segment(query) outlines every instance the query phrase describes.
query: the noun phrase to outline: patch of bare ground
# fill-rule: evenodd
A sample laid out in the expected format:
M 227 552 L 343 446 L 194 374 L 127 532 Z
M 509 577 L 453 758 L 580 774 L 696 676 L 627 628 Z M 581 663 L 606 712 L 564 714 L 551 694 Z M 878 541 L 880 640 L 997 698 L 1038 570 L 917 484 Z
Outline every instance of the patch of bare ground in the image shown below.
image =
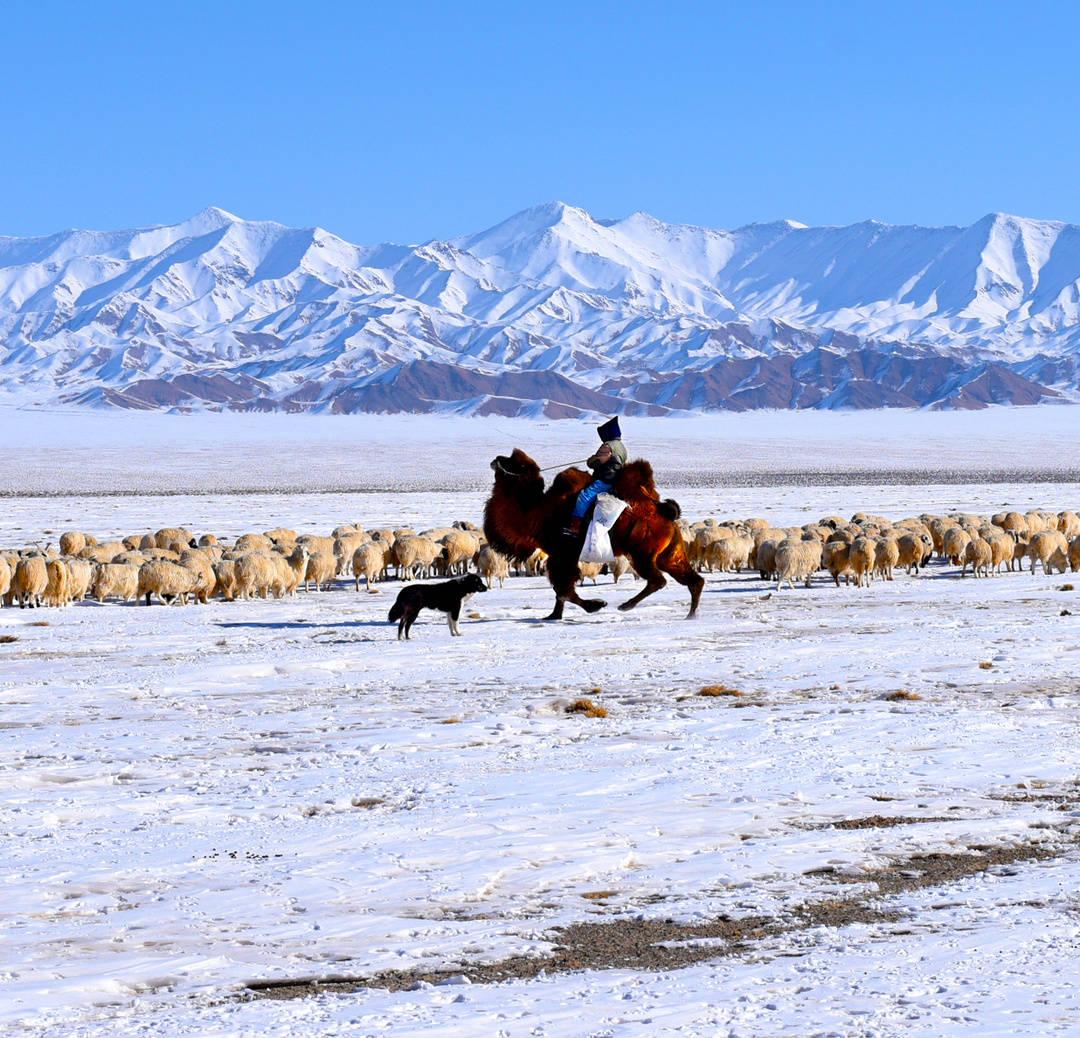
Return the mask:
M 855 875 L 818 871 L 833 882 L 863 886 L 864 890 L 849 897 L 835 897 L 804 903 L 783 919 L 754 914 L 685 923 L 674 920 L 617 919 L 607 922 L 581 922 L 549 931 L 554 949 L 546 955 L 512 956 L 489 963 L 461 963 L 449 969 L 386 971 L 368 976 L 331 976 L 251 981 L 242 999 L 295 999 L 329 992 L 344 993 L 373 987 L 396 991 L 463 978 L 474 984 L 533 978 L 542 973 L 562 973 L 586 969 L 615 969 L 670 970 L 746 951 L 756 942 L 815 927 L 839 928 L 851 925 L 894 922 L 907 917 L 880 903 L 883 898 L 901 893 L 948 884 L 993 868 L 1053 859 L 1076 846 L 1076 838 L 1066 843 L 1032 843 L 975 849 L 955 854 L 930 853 L 895 860 L 887 866 Z

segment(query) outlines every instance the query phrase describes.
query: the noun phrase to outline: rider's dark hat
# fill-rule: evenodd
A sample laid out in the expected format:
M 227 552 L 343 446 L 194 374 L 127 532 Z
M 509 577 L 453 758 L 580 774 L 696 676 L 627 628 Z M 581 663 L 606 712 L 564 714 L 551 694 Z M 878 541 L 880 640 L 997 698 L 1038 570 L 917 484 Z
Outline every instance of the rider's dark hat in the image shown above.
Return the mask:
M 597 430 L 601 441 L 609 441 L 621 438 L 621 432 L 617 416 L 599 426 Z

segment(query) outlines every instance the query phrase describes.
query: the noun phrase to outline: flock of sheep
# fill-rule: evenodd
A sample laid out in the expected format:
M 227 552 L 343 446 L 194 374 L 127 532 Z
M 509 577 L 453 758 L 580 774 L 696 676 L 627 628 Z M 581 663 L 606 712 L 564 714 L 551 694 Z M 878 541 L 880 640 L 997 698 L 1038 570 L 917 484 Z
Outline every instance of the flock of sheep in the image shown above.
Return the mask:
M 1021 568 L 1024 560 L 1029 560 L 1032 573 L 1040 563 L 1045 573 L 1080 569 L 1080 519 L 1074 511 L 1050 512 L 1034 510 L 1024 514 L 1014 511 L 999 513 L 989 518 L 966 514 L 943 516 L 925 514 L 896 522 L 858 512 L 849 521 L 834 515 L 800 527 L 775 529 L 763 518 L 731 523 L 706 520 L 687 529 L 689 559 L 696 568 L 729 572 L 756 568 L 763 580 L 776 579 L 778 591 L 785 581 L 793 588 L 796 579 L 810 586 L 813 575 L 823 569 L 835 580 L 867 587 L 875 576 L 890 581 L 897 566 L 915 574 L 935 556 L 961 568 L 958 576 L 965 576 L 969 567 L 976 578 Z
M 103 543 L 86 533 L 72 530 L 60 536 L 58 551 L 49 546 L 0 553 L 0 595 L 4 604 L 23 607 L 60 606 L 85 599 L 186 604 L 190 600 L 205 603 L 215 594 L 228 601 L 293 595 L 298 589 L 323 591 L 351 570 L 357 592 L 363 579 L 371 592 L 373 582 L 393 576 L 403 580 L 465 572 L 472 565 L 491 583 L 509 576 L 509 563 L 484 543 L 483 536 L 471 524 L 459 523 L 452 527 L 425 531 L 379 529 L 365 531 L 355 526 L 339 526 L 329 536 L 301 535 L 284 528 L 242 535 L 231 543 L 222 543 L 211 533 L 196 538 L 188 529 L 173 527 Z M 527 572 L 539 572 L 534 562 L 522 568 Z
M 483 534 L 470 523 L 418 532 L 406 529 L 363 529 L 353 525 L 339 526 L 329 536 L 301 535 L 284 528 L 242 535 L 230 544 L 177 527 L 100 543 L 87 533 L 71 531 L 60 536 L 58 551 L 49 546 L 0 553 L 0 602 L 21 607 L 60 606 L 84 599 L 173 603 L 206 602 L 214 595 L 228 601 L 293 595 L 298 589 L 323 591 L 351 573 L 356 590 L 386 579 L 407 580 L 459 574 L 473 568 L 491 585 L 509 578 L 512 564 L 484 542 Z M 971 515 L 923 515 L 894 522 L 857 512 L 849 521 L 833 515 L 800 527 L 775 528 L 765 519 L 681 522 L 690 562 L 700 571 L 728 573 L 756 569 L 763 580 L 811 585 L 812 576 L 825 570 L 835 582 L 867 587 L 875 576 L 891 581 L 896 567 L 915 574 L 934 557 L 960 567 L 959 576 L 985 577 L 1029 563 L 1032 573 L 1040 563 L 1045 573 L 1080 569 L 1080 520 L 1074 512 L 1013 511 L 986 517 Z M 535 575 L 544 572 L 545 556 L 540 551 L 514 569 L 518 574 Z M 616 581 L 631 568 L 621 558 L 606 569 Z M 600 565 L 582 565 L 582 579 L 598 580 Z

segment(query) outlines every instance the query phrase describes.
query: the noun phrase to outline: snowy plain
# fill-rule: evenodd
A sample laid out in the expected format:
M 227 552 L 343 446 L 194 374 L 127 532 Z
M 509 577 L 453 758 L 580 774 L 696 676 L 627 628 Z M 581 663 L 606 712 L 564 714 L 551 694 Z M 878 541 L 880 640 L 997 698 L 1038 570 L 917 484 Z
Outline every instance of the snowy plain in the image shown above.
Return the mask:
M 812 587 L 778 592 L 752 575 L 708 575 L 700 620 L 685 623 L 686 592 L 672 585 L 626 615 L 613 610 L 632 590 L 600 578 L 609 610 L 544 624 L 553 596 L 542 578 L 515 578 L 470 602 L 457 640 L 438 616 L 424 614 L 404 644 L 384 618 L 398 583 L 367 596 L 349 585 L 286 600 L 176 608 L 86 604 L 32 613 L 0 609 L 0 702 L 0 810 L 5 898 L 0 913 L 0 1030 L 30 1035 L 696 1035 L 1079 1034 L 1080 856 L 1080 605 L 1066 575 L 1015 573 L 977 582 L 937 563 L 923 574 L 856 591 L 817 576 Z M 518 444 L 545 466 L 584 457 L 596 443 L 591 425 L 474 420 L 121 415 L 8 411 L 0 444 L 0 547 L 19 547 L 80 527 L 102 538 L 177 524 L 226 537 L 279 525 L 322 534 L 342 522 L 427 526 L 480 517 L 492 457 Z M 887 413 L 759 415 L 622 423 L 632 455 L 646 455 L 689 519 L 764 516 L 784 525 L 863 510 L 897 518 L 927 512 L 1080 508 L 1077 409 L 1062 407 L 953 414 Z M 583 923 L 706 925 L 719 919 L 770 919 L 735 942 L 684 935 L 676 944 L 717 947 L 717 956 L 673 968 L 557 968 L 496 983 L 467 983 L 478 965 L 518 956 L 551 959 L 562 928 Z M 400 992 L 371 987 L 277 1000 L 251 997 L 250 983 L 391 973 L 433 975 Z M 806 924 L 805 906 L 853 902 L 873 910 L 836 925 Z M 933 878 L 934 862 L 997 854 L 996 864 Z M 564 712 L 581 695 L 608 709 L 601 719 Z M 700 696 L 701 688 L 723 685 L 740 695 Z

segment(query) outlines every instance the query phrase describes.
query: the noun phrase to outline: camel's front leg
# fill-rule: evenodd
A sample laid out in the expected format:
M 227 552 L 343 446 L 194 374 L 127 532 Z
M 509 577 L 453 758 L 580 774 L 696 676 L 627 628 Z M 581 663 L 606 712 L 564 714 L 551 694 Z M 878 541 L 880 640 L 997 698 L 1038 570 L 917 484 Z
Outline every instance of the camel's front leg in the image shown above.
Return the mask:
M 562 619 L 564 603 L 568 601 L 579 606 L 587 612 L 592 613 L 604 608 L 606 601 L 598 599 L 582 599 L 576 591 L 576 583 L 580 575 L 576 560 L 569 565 L 556 563 L 552 566 L 552 561 L 549 557 L 548 574 L 549 580 L 556 594 L 556 603 L 552 612 L 546 619 L 553 620 Z

